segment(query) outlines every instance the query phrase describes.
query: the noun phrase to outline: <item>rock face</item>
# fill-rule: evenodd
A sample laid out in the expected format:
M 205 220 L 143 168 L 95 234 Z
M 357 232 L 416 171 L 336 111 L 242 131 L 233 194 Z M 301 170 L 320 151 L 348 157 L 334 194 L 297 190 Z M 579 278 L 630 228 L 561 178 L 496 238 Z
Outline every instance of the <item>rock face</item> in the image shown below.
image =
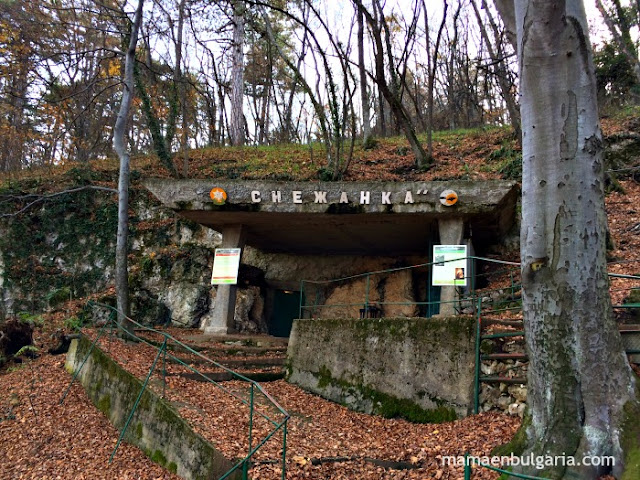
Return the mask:
M 268 331 L 264 315 L 264 299 L 258 286 L 250 286 L 246 288 L 239 289 L 236 300 L 235 315 L 236 329 L 240 331 L 253 333 L 264 332 Z
M 317 316 L 324 318 L 359 318 L 360 310 L 364 308 L 365 298 L 369 304 L 379 308 L 381 316 L 390 318 L 401 317 L 417 317 L 418 311 L 413 286 L 412 272 L 408 269 L 385 274 L 377 274 L 352 280 L 344 284 L 337 284 L 327 296 L 324 306 L 319 309 L 321 313 Z
M 56 307 L 53 300 L 62 297 L 67 300 L 108 291 L 99 298 L 100 303 L 115 306 L 115 296 L 107 290 L 113 283 L 117 212 L 115 199 L 102 192 L 88 190 L 79 193 L 64 195 L 19 219 L 12 219 L 0 222 L 0 320 L 23 311 L 36 312 Z M 147 192 L 133 187 L 131 198 L 130 263 L 131 315 L 139 323 L 155 325 L 197 326 L 210 313 L 216 290 L 209 284 L 214 250 L 221 242 L 221 234 L 191 222 L 177 218 L 174 212 L 162 206 Z M 263 314 L 264 302 L 259 290 L 248 284 L 241 287 L 237 330 L 267 331 Z M 89 319 L 104 321 L 109 315 L 97 309 L 85 309 L 84 315 Z
M 53 299 L 67 300 L 107 291 L 113 282 L 117 211 L 115 199 L 101 192 L 89 190 L 78 194 L 70 194 L 31 212 L 25 219 L 0 221 L 0 319 L 22 311 L 36 312 L 55 307 Z M 210 316 L 215 299 L 215 288 L 209 285 L 214 251 L 222 241 L 219 233 L 178 217 L 173 211 L 162 206 L 145 191 L 133 187 L 130 241 L 130 259 L 131 315 L 140 323 L 154 325 L 199 326 Z M 246 246 L 240 273 L 236 312 L 236 331 L 266 332 L 268 315 L 267 288 L 298 290 L 302 279 L 325 280 L 398 266 L 398 257 L 382 257 L 270 254 Z M 404 302 L 413 300 L 412 275 L 406 272 L 376 278 L 372 285 L 370 301 Z M 328 303 L 346 302 L 346 297 L 364 299 L 364 283 L 328 289 L 333 293 Z M 414 316 L 414 307 L 385 305 L 385 314 L 393 316 Z M 332 316 L 359 317 L 359 307 L 335 310 Z M 104 321 L 109 315 L 88 308 L 85 313 L 88 319 Z M 106 293 L 98 301 L 115 306 L 114 293 Z M 422 258 L 410 257 L 405 262 L 420 262 Z M 325 298 L 324 289 L 319 298 Z
M 145 296 L 166 307 L 166 313 L 160 309 L 156 309 L 151 305 L 149 310 L 145 311 L 141 309 L 137 312 L 138 317 L 145 316 L 148 323 L 167 323 L 168 318 L 175 325 L 191 327 L 197 326 L 203 317 L 209 312 L 211 303 L 212 289 L 209 283 L 209 277 L 213 260 L 213 250 L 196 244 L 184 244 L 177 252 L 172 249 L 166 252 L 157 252 L 153 250 L 144 257 L 138 283 L 134 289 L 134 297 Z M 155 313 L 162 315 L 154 319 Z

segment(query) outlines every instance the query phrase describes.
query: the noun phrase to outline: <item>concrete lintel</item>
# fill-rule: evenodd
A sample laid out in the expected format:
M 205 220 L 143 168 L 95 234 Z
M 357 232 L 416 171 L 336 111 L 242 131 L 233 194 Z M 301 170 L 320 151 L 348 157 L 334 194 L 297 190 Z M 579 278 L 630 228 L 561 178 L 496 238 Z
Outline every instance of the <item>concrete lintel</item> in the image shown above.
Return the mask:
M 454 212 L 459 215 L 465 215 L 490 212 L 517 188 L 515 182 L 500 180 L 487 180 L 479 182 L 457 180 L 414 182 L 280 182 L 251 180 L 193 179 L 176 180 L 170 179 L 148 178 L 143 183 L 156 197 L 169 207 L 179 211 L 202 210 L 219 213 L 241 212 L 286 213 L 327 213 L 331 214 L 350 213 L 424 213 L 444 215 Z M 445 190 L 454 190 L 458 196 L 458 202 L 450 207 L 442 205 L 440 197 Z M 217 206 L 208 194 L 215 187 L 223 189 L 227 195 L 225 203 Z
M 452 217 L 464 219 L 472 228 L 476 243 L 490 243 L 505 234 L 514 222 L 518 192 L 517 183 L 499 180 L 475 182 L 455 180 L 426 182 L 281 182 L 249 180 L 203 179 L 174 180 L 166 179 L 145 179 L 144 184 L 160 201 L 188 219 L 219 231 L 226 225 L 236 223 L 246 226 L 246 243 L 267 252 L 302 254 L 378 255 L 382 254 L 409 255 L 428 253 L 428 244 L 438 219 Z M 440 196 L 444 190 L 454 190 L 458 195 L 458 201 L 452 206 L 441 205 Z M 227 195 L 224 204 L 216 204 L 209 196 L 213 188 L 223 189 Z

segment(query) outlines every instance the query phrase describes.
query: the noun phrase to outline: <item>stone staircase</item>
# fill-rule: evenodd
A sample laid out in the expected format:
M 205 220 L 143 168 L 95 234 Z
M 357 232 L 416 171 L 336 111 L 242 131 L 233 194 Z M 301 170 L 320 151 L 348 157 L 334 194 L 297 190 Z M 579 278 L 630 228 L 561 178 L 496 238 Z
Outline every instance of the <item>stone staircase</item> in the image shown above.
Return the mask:
M 494 383 L 522 384 L 526 383 L 526 364 L 528 357 L 525 351 L 522 318 L 503 319 L 488 317 L 482 317 L 482 336 L 481 353 L 482 369 L 486 375 L 480 381 Z M 620 324 L 619 328 L 626 351 L 640 351 L 640 325 L 630 324 Z M 517 370 L 519 365 L 523 366 L 519 374 L 507 376 L 495 373 L 505 371 Z M 630 361 L 635 364 L 640 363 L 640 354 L 630 354 Z
M 193 350 L 226 368 L 217 368 L 209 362 L 178 346 L 168 346 L 173 350 L 172 354 L 181 361 L 197 368 L 203 375 L 192 372 L 181 372 L 173 374 L 190 379 L 201 381 L 212 380 L 218 382 L 229 381 L 238 378 L 230 370 L 246 378 L 260 382 L 267 382 L 284 378 L 288 338 L 276 337 L 265 335 L 207 335 L 198 330 L 172 330 L 168 333 Z
M 514 315 L 509 318 L 500 318 L 488 316 L 482 316 L 482 326 L 480 352 L 479 393 L 479 406 L 482 411 L 493 409 L 501 410 L 514 415 L 522 415 L 526 401 L 528 357 L 525 351 L 522 316 Z M 619 324 L 620 331 L 625 349 L 629 354 L 630 362 L 636 365 L 640 364 L 640 325 L 630 324 Z

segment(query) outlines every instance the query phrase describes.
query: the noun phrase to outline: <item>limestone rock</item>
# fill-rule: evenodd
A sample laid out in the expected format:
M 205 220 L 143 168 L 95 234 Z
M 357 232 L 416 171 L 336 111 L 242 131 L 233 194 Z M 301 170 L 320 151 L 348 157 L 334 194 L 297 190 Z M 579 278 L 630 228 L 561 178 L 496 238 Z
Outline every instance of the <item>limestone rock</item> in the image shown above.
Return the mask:
M 512 385 L 508 387 L 508 393 L 514 397 L 518 402 L 526 402 L 527 396 L 527 387 L 524 385 Z
M 167 306 L 146 290 L 136 290 L 130 298 L 130 313 L 132 318 L 137 322 L 144 325 L 165 325 L 169 323 L 171 318 L 171 313 Z M 94 316 L 94 322 L 97 320 Z
M 264 317 L 264 302 L 259 287 L 251 286 L 247 288 L 238 289 L 236 300 L 235 315 L 235 326 L 238 331 L 255 333 L 268 331 Z
M 366 296 L 366 280 L 363 278 L 359 278 L 344 285 L 338 286 L 329 294 L 321 311 L 318 316 L 322 318 L 359 318 L 359 309 L 363 308 Z M 380 299 L 378 291 L 370 285 L 369 292 L 369 303 L 377 303 Z
M 506 411 L 513 402 L 513 398 L 511 396 L 507 395 L 501 395 L 497 400 L 497 405 L 501 410 Z
M 496 405 L 497 400 L 500 396 L 501 393 L 499 389 L 489 384 L 482 384 L 479 400 L 481 404 L 489 405 L 489 409 Z
M 418 313 L 413 287 L 412 273 L 408 270 L 387 274 L 371 275 L 369 278 L 367 295 L 367 281 L 366 277 L 357 278 L 343 285 L 338 286 L 329 293 L 319 316 L 323 318 L 358 318 L 366 300 L 371 305 L 380 304 L 383 310 L 382 316 L 390 318 L 395 317 L 416 317 Z
M 490 363 L 486 362 L 482 362 L 480 368 L 482 373 L 486 375 L 493 375 L 497 372 L 498 368 L 498 362 L 494 360 Z
M 209 311 L 212 304 L 211 299 L 211 287 L 207 285 L 195 284 L 185 282 L 183 283 L 170 283 L 165 290 L 160 293 L 158 298 L 166 305 L 171 314 L 171 321 L 174 325 L 188 327 L 194 327 L 198 325 L 202 319 Z
M 379 291 L 383 286 L 384 300 L 383 315 L 390 318 L 395 317 L 414 317 L 418 315 L 418 310 L 413 290 L 412 272 L 409 270 L 404 270 L 393 273 L 379 283 L 377 287 Z

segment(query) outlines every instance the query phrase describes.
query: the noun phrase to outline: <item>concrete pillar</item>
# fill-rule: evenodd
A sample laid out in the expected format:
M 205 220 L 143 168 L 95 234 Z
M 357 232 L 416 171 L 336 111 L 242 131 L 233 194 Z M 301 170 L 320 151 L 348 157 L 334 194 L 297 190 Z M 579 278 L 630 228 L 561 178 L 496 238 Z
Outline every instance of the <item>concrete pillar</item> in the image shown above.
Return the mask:
M 438 220 L 440 244 L 445 245 L 462 245 L 464 230 L 464 221 L 459 218 L 443 218 Z M 440 296 L 440 305 L 439 314 L 445 316 L 450 316 L 455 314 L 455 301 L 458 297 L 455 286 L 442 286 Z
M 234 328 L 235 324 L 234 320 L 237 290 L 237 285 L 217 285 L 211 321 L 205 326 L 204 331 L 207 334 L 225 334 L 234 333 Z M 243 248 L 245 241 L 245 230 L 242 225 L 233 224 L 235 225 L 225 225 L 222 229 L 222 241 L 221 248 Z

